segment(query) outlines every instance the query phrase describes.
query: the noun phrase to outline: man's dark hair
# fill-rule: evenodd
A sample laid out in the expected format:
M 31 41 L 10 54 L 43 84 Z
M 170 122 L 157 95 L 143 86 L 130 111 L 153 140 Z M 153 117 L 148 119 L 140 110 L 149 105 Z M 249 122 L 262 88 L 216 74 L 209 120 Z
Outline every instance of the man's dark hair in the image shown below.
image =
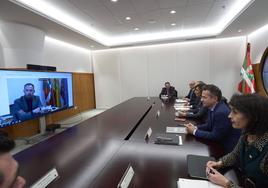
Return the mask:
M 3 153 L 9 152 L 10 151 L 15 147 L 15 143 L 12 139 L 8 138 L 5 134 L 0 134 L 0 154 Z
M 248 124 L 245 129 L 245 132 L 251 134 L 260 136 L 267 132 L 268 130 L 268 115 L 267 117 L 268 111 L 268 99 L 264 97 L 260 96 L 256 94 L 240 95 L 236 94 L 234 95 L 233 95 L 229 103 L 231 107 L 240 112 L 248 119 Z
M 5 133 L 1 131 L 0 132 L 0 155 L 4 153 L 10 152 L 14 147 L 15 146 L 15 142 L 11 139 L 7 137 L 6 133 Z M 4 175 L 2 171 L 0 171 L 0 185 L 2 185 L 4 181 Z
M 202 84 L 206 85 L 206 83 L 202 81 L 198 81 L 197 80 L 198 84 Z
M 170 85 L 170 82 L 166 81 L 168 82 L 165 82 L 165 85 L 168 84 Z
M 27 83 L 24 85 L 24 89 L 26 86 L 32 86 L 34 90 L 34 85 L 31 83 Z
M 217 97 L 217 101 L 220 101 L 222 97 L 222 93 L 220 89 L 216 86 L 212 84 L 207 84 L 209 85 L 205 85 L 203 88 L 203 91 L 206 90 L 210 92 L 210 94 Z

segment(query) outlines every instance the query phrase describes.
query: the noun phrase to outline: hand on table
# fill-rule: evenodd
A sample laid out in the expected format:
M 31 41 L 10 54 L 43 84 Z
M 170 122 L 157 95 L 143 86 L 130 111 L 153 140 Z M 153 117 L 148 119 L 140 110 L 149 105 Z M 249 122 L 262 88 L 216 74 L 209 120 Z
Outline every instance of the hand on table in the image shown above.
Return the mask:
M 223 165 L 222 161 L 216 161 L 218 162 L 214 161 L 208 161 L 206 165 L 207 167 L 212 168 L 218 169 L 222 167 Z
M 211 167 L 207 167 L 206 170 L 207 178 L 212 182 L 216 184 L 227 188 L 229 186 L 230 182 L 229 180 L 215 169 L 213 167 L 209 168 Z
M 189 134 L 193 134 L 194 130 L 198 128 L 191 123 L 187 123 L 189 124 L 184 124 L 186 128 L 187 133 Z

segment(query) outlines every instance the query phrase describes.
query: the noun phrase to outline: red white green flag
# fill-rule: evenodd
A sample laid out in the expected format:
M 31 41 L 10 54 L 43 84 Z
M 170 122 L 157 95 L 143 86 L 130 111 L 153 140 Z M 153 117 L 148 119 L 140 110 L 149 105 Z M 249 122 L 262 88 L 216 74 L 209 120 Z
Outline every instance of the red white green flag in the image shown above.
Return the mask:
M 256 86 L 255 81 L 254 74 L 251 62 L 250 55 L 250 43 L 247 43 L 247 49 L 246 54 L 243 65 L 240 72 L 240 75 L 242 79 L 239 84 L 238 87 L 238 89 L 241 93 L 246 94 L 255 93 L 256 91 Z

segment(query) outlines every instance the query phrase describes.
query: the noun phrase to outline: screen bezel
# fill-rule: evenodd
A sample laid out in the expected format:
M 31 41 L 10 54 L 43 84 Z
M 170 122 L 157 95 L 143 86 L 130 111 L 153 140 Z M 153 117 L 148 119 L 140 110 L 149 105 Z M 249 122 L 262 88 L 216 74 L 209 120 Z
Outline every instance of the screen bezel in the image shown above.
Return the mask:
M 72 84 L 72 106 L 65 107 L 57 109 L 58 110 L 48 112 L 43 114 L 41 114 L 30 119 L 24 120 L 17 123 L 7 125 L 3 127 L 0 127 L 0 129 L 4 129 L 4 128 L 20 124 L 21 123 L 29 121 L 38 119 L 42 117 L 44 117 L 48 115 L 54 114 L 54 113 L 70 109 L 75 107 L 74 100 L 74 86 L 73 82 L 74 82 L 73 74 L 74 73 L 70 72 L 52 71 L 32 70 L 16 68 L 12 69 L 8 68 L 0 68 L 0 71 L 13 71 L 34 72 L 39 73 L 37 72 L 44 73 L 66 73 L 71 74 Z
M 263 54 L 260 62 L 260 64 L 261 68 L 260 66 L 261 73 L 260 71 L 262 84 L 264 90 L 266 94 L 267 96 L 268 94 L 268 87 L 267 85 L 267 89 L 264 82 L 264 76 L 263 74 L 265 62 L 268 60 L 268 47 L 267 47 Z

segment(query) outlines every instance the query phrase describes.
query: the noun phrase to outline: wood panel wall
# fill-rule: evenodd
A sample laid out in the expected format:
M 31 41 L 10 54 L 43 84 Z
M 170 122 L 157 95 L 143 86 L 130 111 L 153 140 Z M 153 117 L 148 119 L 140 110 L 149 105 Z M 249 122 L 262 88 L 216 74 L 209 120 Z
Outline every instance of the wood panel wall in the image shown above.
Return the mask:
M 73 73 L 73 90 L 74 108 L 72 108 L 62 111 L 50 114 L 46 116 L 46 124 L 48 125 L 75 115 L 81 112 L 96 108 L 95 107 L 95 96 L 94 79 L 94 75 L 90 73 Z M 11 138 L 15 138 L 32 136 L 39 133 L 39 123 L 38 119 L 34 119 L 36 120 L 31 120 L 12 126 L 7 127 L 2 129 L 4 131 L 8 133 Z
M 260 63 L 256 64 L 253 64 L 254 75 L 255 77 L 256 87 L 257 93 L 263 96 L 267 96 L 266 92 L 264 88 L 262 80 L 261 65 Z

